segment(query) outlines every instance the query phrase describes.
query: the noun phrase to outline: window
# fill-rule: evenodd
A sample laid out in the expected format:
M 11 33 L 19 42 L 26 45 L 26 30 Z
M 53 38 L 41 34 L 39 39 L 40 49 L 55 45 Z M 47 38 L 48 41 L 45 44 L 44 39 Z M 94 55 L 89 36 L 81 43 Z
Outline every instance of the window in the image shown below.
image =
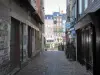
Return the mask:
M 58 23 L 59 19 L 57 16 L 57 21 Z
M 59 19 L 60 23 L 62 20 L 60 17 Z
M 48 20 L 48 17 L 47 18 Z
M 57 21 L 54 21 L 54 24 L 57 24 Z
M 56 15 L 59 16 L 59 14 Z
M 82 14 L 82 0 L 79 0 L 79 14 Z
M 53 20 L 54 24 L 57 24 L 57 19 L 58 18 L 54 17 L 53 18 L 54 22 Z
M 72 19 L 76 18 L 75 17 L 75 7 L 73 7 L 72 10 Z
M 84 0 L 84 6 L 85 4 L 84 8 L 85 10 L 88 6 L 88 0 Z
M 53 19 L 52 16 L 51 19 Z
M 75 3 L 75 19 L 77 16 L 76 17 L 77 10 L 76 12 L 77 8 Z
M 91 1 L 94 2 L 94 0 Z

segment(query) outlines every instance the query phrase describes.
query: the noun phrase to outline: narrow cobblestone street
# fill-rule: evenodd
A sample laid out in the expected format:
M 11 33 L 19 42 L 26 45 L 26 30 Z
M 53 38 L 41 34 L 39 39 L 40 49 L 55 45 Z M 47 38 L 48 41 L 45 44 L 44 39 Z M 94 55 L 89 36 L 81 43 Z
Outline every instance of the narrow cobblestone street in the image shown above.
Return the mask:
M 80 64 L 74 61 L 71 61 L 67 60 L 63 51 L 46 51 L 42 53 L 41 53 L 34 58 L 31 62 L 18 73 L 16 74 L 19 75 L 88 75 L 84 72 L 87 72 L 83 69 L 85 68 L 80 66 L 82 65 L 78 65 Z

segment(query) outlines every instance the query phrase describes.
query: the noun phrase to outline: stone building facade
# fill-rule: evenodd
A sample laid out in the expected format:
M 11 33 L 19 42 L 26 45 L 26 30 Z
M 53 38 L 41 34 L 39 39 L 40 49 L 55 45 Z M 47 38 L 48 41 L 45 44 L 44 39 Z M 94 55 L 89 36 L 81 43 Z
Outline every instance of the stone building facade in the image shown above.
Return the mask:
M 99 41 L 100 37 L 100 25 L 99 27 L 100 21 L 99 22 L 100 16 L 100 0 L 72 0 L 71 6 L 72 5 L 71 7 L 70 5 L 71 9 L 71 13 L 70 11 L 71 16 L 70 16 L 73 20 L 71 21 L 72 26 L 74 26 L 76 33 L 77 34 L 76 37 L 77 42 L 76 43 L 76 53 L 77 59 L 76 57 L 77 61 L 78 61 L 83 65 L 85 65 L 87 70 L 91 73 L 95 75 L 95 74 L 100 73 L 99 70 L 100 66 L 99 62 L 100 64 L 99 56 L 100 58 L 100 39 Z
M 32 6 L 32 2 L 35 2 L 34 0 L 33 1 L 31 0 L 0 0 L 0 75 L 6 74 L 4 75 L 11 74 L 12 74 L 19 70 L 24 66 L 25 66 L 30 59 L 42 50 L 44 42 L 44 38 L 43 34 L 44 28 L 43 28 L 44 26 L 43 22 L 44 16 L 44 10 L 43 5 L 41 5 L 42 7 L 39 11 L 43 12 L 41 13 L 43 14 L 39 15 L 35 8 L 38 8 L 34 6 Z M 37 3 L 33 3 L 35 4 Z

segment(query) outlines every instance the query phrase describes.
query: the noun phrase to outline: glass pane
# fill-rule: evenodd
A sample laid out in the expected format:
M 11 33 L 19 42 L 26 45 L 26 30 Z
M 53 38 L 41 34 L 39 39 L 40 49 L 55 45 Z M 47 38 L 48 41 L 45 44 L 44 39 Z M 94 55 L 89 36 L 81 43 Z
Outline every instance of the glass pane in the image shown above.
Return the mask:
M 85 10 L 88 6 L 88 0 L 84 0 L 85 2 L 84 1 L 85 6 Z
M 79 14 L 82 14 L 82 0 L 79 0 Z

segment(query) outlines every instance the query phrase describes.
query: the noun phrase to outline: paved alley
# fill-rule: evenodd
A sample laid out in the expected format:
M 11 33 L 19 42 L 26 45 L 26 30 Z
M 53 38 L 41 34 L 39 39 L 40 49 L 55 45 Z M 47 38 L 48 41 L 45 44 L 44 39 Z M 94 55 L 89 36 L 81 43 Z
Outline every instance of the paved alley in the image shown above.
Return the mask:
M 80 65 L 76 62 L 75 61 L 71 61 L 67 60 L 63 51 L 46 51 L 42 53 L 41 53 L 36 57 L 25 67 L 18 73 L 16 74 L 19 75 L 88 75 L 84 72 L 87 72 L 83 69 L 85 68 L 80 66 L 82 65 Z

